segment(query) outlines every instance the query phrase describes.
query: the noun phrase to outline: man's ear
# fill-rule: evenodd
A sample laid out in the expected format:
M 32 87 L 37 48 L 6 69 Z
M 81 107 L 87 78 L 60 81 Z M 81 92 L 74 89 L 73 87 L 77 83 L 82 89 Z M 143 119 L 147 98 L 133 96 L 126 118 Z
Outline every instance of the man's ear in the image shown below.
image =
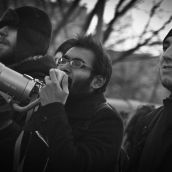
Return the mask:
M 107 79 L 103 78 L 104 77 L 100 75 L 96 75 L 93 79 L 91 83 L 91 87 L 94 89 L 96 89 L 101 88 L 104 84 L 106 80 Z

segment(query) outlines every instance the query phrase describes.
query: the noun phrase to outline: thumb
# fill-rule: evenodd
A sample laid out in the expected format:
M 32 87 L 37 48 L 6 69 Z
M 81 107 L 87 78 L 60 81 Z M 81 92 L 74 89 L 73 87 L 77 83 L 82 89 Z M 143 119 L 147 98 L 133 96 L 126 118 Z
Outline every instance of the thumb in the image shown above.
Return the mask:
M 61 81 L 62 85 L 62 89 L 65 91 L 63 92 L 69 93 L 68 84 L 68 76 L 65 74 L 62 79 L 62 83 Z

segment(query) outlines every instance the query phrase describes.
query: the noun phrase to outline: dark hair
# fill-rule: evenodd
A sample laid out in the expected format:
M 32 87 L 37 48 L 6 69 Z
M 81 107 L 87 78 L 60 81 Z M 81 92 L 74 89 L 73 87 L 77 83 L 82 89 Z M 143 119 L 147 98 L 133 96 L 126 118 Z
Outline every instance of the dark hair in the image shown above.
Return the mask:
M 106 90 L 107 84 L 108 84 L 111 77 L 112 71 L 112 64 L 110 59 L 108 55 L 102 45 L 101 42 L 96 39 L 91 35 L 88 35 L 84 36 L 79 36 L 76 38 L 74 46 L 76 47 L 80 47 L 85 48 L 93 52 L 95 57 L 94 59 L 93 70 L 94 68 L 93 75 L 99 75 L 103 76 L 104 79 L 106 79 L 105 84 L 100 88 L 95 91 L 98 92 L 104 92 Z
M 62 52 L 62 54 L 65 54 L 68 50 L 74 46 L 76 39 L 74 38 L 70 38 L 72 39 L 69 39 L 63 42 L 55 51 L 55 56 L 58 52 Z

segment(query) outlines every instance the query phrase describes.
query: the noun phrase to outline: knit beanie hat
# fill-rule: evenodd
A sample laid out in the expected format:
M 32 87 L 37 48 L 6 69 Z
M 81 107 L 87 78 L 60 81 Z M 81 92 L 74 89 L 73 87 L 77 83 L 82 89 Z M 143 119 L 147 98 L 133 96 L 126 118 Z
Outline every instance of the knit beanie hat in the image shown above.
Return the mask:
M 172 36 L 172 28 L 167 34 L 164 39 L 163 42 L 163 48 L 164 46 L 165 41 L 168 37 Z
M 15 63 L 21 61 L 28 57 L 38 55 L 42 55 L 46 54 L 48 49 L 51 37 L 52 26 L 49 18 L 47 14 L 43 11 L 37 8 L 29 6 L 24 6 L 19 8 L 13 9 L 9 9 L 5 12 L 0 21 L 0 28 L 4 26 L 12 26 L 16 28 L 17 28 L 17 44 L 15 50 L 13 59 L 10 59 Z

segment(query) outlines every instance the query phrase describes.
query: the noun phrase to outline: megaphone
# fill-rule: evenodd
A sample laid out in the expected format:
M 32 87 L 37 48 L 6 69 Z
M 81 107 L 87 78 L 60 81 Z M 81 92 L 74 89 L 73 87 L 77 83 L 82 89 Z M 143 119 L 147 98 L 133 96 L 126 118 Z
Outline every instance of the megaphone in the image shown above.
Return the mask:
M 9 103 L 11 102 L 14 109 L 14 110 L 22 112 L 25 111 L 27 111 L 34 107 L 40 103 L 40 98 L 38 98 L 33 101 L 31 101 L 31 99 L 34 95 L 38 95 L 40 88 L 45 85 L 44 84 L 43 82 L 30 76 L 25 74 L 21 74 L 5 66 L 4 64 L 0 63 L 0 95 Z M 27 105 L 23 106 L 22 106 L 15 102 L 20 102 L 18 103 L 25 102 L 29 102 Z

